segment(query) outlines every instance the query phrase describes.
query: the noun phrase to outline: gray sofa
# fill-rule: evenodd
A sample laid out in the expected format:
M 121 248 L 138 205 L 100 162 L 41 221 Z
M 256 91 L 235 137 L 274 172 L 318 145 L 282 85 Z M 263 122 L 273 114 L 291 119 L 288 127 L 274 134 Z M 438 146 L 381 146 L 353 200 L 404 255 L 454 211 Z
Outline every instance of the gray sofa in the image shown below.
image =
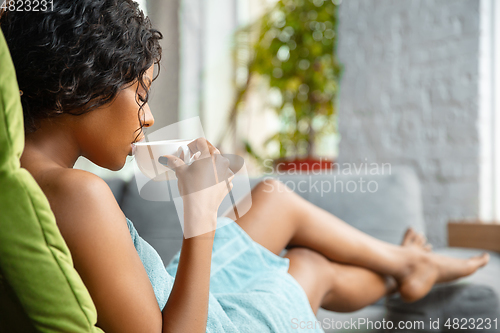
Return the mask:
M 388 175 L 352 175 L 348 176 L 336 173 L 316 175 L 273 176 L 285 183 L 305 199 L 330 212 L 359 229 L 377 238 L 398 245 L 406 229 L 410 226 L 419 231 L 425 232 L 423 217 L 419 182 L 413 171 L 407 168 L 395 169 Z M 417 303 L 405 304 L 396 295 L 353 313 L 340 314 L 320 309 L 316 317 L 326 332 L 450 332 L 455 331 L 452 325 L 445 327 L 446 321 L 465 318 L 478 323 L 485 318 L 500 320 L 498 296 L 500 292 L 500 253 L 490 253 L 491 261 L 489 265 L 470 277 L 451 284 L 438 286 L 425 298 Z M 129 183 L 111 178 L 108 183 L 126 216 L 133 221 L 140 235 L 156 249 L 166 265 L 180 248 L 182 239 L 182 232 L 173 202 L 159 202 L 147 201 L 140 198 L 134 178 Z M 410 328 L 386 330 L 378 325 L 383 319 L 391 320 L 395 323 L 409 321 L 425 321 L 425 328 Z M 460 257 L 466 257 L 482 252 L 478 250 L 454 248 L 434 249 L 439 253 Z M 360 177 L 365 181 L 364 191 L 359 188 Z M 493 327 L 486 331 L 484 326 L 481 332 L 500 332 Z M 440 324 L 430 329 L 430 318 L 435 326 L 438 319 Z M 254 186 L 261 179 L 252 179 L 250 184 Z M 343 328 L 336 327 L 338 321 L 344 322 Z M 355 327 L 350 327 L 346 322 L 355 322 Z M 371 181 L 370 192 L 365 186 Z M 358 320 L 367 321 L 361 327 Z M 359 184 L 355 191 L 352 182 Z M 321 194 L 321 183 L 324 190 Z

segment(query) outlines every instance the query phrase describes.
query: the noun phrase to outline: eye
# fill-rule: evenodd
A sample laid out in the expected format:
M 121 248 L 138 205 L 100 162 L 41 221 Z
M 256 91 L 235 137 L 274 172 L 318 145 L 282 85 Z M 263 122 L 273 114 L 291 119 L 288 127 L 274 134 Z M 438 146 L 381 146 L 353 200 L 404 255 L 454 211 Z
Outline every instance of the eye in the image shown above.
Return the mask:
M 141 96 L 143 95 L 138 94 L 138 98 L 140 102 L 145 103 L 146 101 L 145 97 Z

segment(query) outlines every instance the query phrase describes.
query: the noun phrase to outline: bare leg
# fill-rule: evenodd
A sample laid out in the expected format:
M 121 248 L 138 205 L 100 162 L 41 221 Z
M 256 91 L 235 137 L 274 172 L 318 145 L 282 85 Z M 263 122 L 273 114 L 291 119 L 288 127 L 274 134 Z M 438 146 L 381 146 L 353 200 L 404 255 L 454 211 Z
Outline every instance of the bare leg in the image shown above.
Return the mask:
M 337 262 L 366 268 L 380 274 L 392 276 L 398 281 L 402 297 L 411 302 L 424 296 L 436 282 L 448 281 L 471 274 L 489 261 L 487 255 L 464 260 L 439 256 L 414 247 L 392 245 L 374 238 L 352 227 L 331 214 L 301 198 L 279 181 L 268 180 L 257 185 L 252 192 L 252 207 L 247 214 L 240 218 L 237 222 L 253 239 L 278 255 L 286 247 L 300 246 L 312 249 Z
M 315 314 L 320 306 L 328 310 L 339 312 L 348 312 L 355 311 L 373 303 L 385 295 L 394 291 L 396 287 L 394 280 L 385 277 L 363 268 L 359 267 L 335 263 L 330 261 L 320 254 L 312 250 L 305 248 L 297 247 L 288 251 L 285 257 L 290 259 L 289 273 L 295 278 L 305 291 L 310 303 L 312 309 Z M 365 288 L 368 284 L 371 288 Z

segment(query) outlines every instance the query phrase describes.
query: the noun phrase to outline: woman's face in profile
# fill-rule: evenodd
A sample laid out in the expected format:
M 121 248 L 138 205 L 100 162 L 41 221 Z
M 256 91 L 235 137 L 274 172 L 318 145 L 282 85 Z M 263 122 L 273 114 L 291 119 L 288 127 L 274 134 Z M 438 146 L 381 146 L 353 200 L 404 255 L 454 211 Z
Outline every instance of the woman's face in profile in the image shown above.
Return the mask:
M 72 128 L 75 132 L 76 138 L 82 150 L 81 154 L 99 166 L 115 171 L 120 170 L 125 164 L 127 155 L 131 155 L 133 142 L 141 140 L 144 136 L 140 129 L 141 124 L 139 120 L 143 121 L 143 127 L 149 127 L 153 125 L 154 119 L 147 102 L 140 112 L 141 99 L 146 97 L 147 92 L 138 81 L 119 91 L 115 99 L 109 103 L 81 116 L 71 117 L 74 122 Z M 148 90 L 153 78 L 154 64 L 145 72 L 144 81 Z

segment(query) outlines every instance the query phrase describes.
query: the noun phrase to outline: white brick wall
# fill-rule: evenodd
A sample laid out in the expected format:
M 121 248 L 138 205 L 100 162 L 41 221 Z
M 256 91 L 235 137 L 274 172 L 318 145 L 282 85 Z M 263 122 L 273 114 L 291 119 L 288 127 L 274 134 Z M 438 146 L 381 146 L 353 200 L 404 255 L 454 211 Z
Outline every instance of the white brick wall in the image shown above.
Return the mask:
M 478 216 L 479 170 L 478 164 L 479 144 L 479 134 L 477 128 L 478 110 L 479 26 L 479 0 L 344 0 L 340 7 L 339 41 L 338 48 L 340 60 L 346 67 L 341 85 L 339 111 L 339 128 L 341 136 L 339 151 L 339 163 L 357 163 L 364 162 L 390 163 L 394 166 L 405 165 L 413 167 L 421 180 L 425 217 L 429 239 L 436 246 L 446 245 L 446 223 L 451 218 L 474 217 Z

